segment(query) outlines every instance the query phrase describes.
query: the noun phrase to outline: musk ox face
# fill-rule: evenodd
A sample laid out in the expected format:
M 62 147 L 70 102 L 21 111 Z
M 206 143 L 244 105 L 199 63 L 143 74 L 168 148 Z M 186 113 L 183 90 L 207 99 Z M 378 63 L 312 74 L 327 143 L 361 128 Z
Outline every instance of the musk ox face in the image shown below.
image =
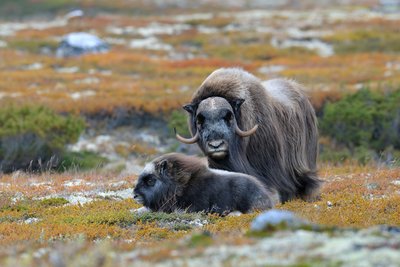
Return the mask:
M 248 131 L 241 131 L 236 120 L 240 113 L 240 106 L 244 101 L 243 99 L 239 99 L 228 102 L 225 98 L 219 97 L 209 97 L 197 104 L 191 104 L 184 106 L 184 109 L 190 113 L 191 117 L 192 131 L 195 135 L 189 139 L 183 138 L 177 134 L 177 139 L 182 142 L 190 144 L 193 143 L 198 142 L 200 147 L 207 156 L 216 160 L 225 159 L 229 154 L 229 150 L 240 142 L 240 138 L 248 136 L 254 133 L 258 127 L 257 125 Z
M 146 166 L 142 172 L 139 176 L 138 181 L 135 187 L 133 192 L 135 201 L 150 209 L 155 211 L 162 210 L 162 207 L 170 202 L 173 202 L 174 195 L 176 190 L 176 187 L 174 183 L 170 178 L 168 174 L 167 167 L 167 161 L 163 161 L 159 162 L 154 161 L 146 165 Z
M 195 123 L 199 138 L 199 144 L 205 154 L 209 157 L 216 159 L 221 159 L 227 157 L 229 150 L 229 144 L 235 143 L 236 139 L 234 128 L 236 123 L 232 107 L 225 98 L 217 97 L 211 97 L 213 98 L 208 98 L 199 103 L 195 116 Z

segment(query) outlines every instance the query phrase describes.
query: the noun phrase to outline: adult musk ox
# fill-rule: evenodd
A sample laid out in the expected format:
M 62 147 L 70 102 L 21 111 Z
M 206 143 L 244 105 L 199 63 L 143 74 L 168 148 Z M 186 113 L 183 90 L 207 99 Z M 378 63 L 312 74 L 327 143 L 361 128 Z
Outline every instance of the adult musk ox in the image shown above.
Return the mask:
M 258 178 L 269 187 L 277 189 L 283 202 L 298 197 L 309 200 L 318 193 L 321 182 L 317 176 L 316 168 L 318 132 L 315 112 L 301 86 L 293 81 L 285 79 L 275 79 L 262 82 L 251 74 L 241 69 L 233 68 L 221 68 L 209 75 L 194 94 L 191 103 L 183 107 L 190 115 L 188 122 L 192 137 L 187 139 L 177 134 L 177 139 L 184 143 L 197 143 L 208 158 L 210 167 L 249 174 Z
M 279 201 L 278 193 L 274 190 L 267 189 L 263 184 L 254 177 L 241 173 L 212 169 L 209 168 L 206 161 L 193 156 L 188 156 L 177 153 L 169 153 L 161 156 L 148 163 L 140 175 L 134 190 L 134 199 L 152 211 L 157 211 L 172 212 L 178 210 L 185 210 L 191 212 L 209 212 L 223 215 L 233 211 L 239 211 L 243 213 L 249 212 L 255 210 L 263 210 L 271 208 Z

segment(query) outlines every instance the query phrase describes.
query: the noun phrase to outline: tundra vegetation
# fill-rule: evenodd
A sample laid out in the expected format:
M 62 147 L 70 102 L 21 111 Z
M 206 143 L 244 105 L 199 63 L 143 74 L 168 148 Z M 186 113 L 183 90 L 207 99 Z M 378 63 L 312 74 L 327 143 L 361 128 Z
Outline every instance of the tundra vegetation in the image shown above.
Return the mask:
M 153 263 L 179 258 L 181 252 L 190 256 L 201 255 L 210 246 L 252 246 L 260 241 L 249 233 L 249 225 L 258 212 L 237 217 L 220 217 L 210 214 L 131 213 L 140 206 L 132 200 L 132 191 L 142 164 L 158 155 L 171 151 L 199 152 L 191 147 L 179 145 L 173 138 L 173 129 L 187 137 L 186 114 L 181 109 L 208 74 L 220 67 L 241 67 L 263 80 L 278 77 L 286 77 L 304 84 L 318 117 L 320 133 L 319 174 L 324 183 L 320 199 L 312 203 L 295 200 L 277 206 L 278 209 L 290 210 L 313 223 L 334 227 L 361 229 L 382 224 L 400 226 L 400 60 L 399 13 L 385 13 L 376 1 L 349 1 L 347 5 L 335 6 L 336 0 L 323 5 L 311 0 L 294 7 L 291 2 L 273 7 L 254 1 L 224 2 L 225 6 L 207 1 L 127 1 L 5 0 L 0 3 L 0 243 L 0 266 L 38 265 L 43 266 L 111 265 L 138 260 Z M 57 42 L 69 32 L 92 32 L 110 44 L 110 52 L 65 58 L 56 57 Z M 64 16 L 73 9 L 81 9 L 85 15 L 73 17 Z M 305 265 L 322 259 L 303 257 Z M 128 167 L 116 158 L 135 163 Z M 117 258 L 115 252 L 125 255 L 123 259 Z M 335 237 L 335 231 L 326 233 Z

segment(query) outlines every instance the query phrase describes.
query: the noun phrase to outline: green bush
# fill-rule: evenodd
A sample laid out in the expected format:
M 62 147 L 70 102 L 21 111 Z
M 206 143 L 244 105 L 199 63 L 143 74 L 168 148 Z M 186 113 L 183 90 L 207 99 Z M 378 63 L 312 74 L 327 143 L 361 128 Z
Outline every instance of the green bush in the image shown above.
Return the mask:
M 10 17 L 14 18 L 23 17 L 27 15 L 41 14 L 50 13 L 54 13 L 62 11 L 65 12 L 76 5 L 78 1 L 74 0 L 41 0 L 37 1 L 27 0 L 0 0 L 0 15 L 5 18 Z
M 326 38 L 326 41 L 330 42 L 333 44 L 335 52 L 339 54 L 359 53 L 372 52 L 379 52 L 383 51 L 388 52 L 392 52 L 396 53 L 400 51 L 400 37 L 397 31 L 384 30 L 380 29 L 366 29 L 364 30 L 349 31 L 347 32 L 334 34 L 334 35 Z
M 327 162 L 342 163 L 349 160 L 353 158 L 348 148 L 339 148 L 326 145 L 321 145 L 320 143 L 319 152 L 319 160 L 323 162 Z
M 321 134 L 329 136 L 337 143 L 345 145 L 350 151 L 353 156 L 356 154 L 360 161 L 365 162 L 371 159 L 371 149 L 378 154 L 390 147 L 392 147 L 396 150 L 400 149 L 400 90 L 385 93 L 363 89 L 356 93 L 345 97 L 340 101 L 333 103 L 328 103 L 324 109 L 323 115 L 320 121 Z
M 52 50 L 53 51 L 57 49 L 58 44 L 56 41 L 50 40 L 39 40 L 26 39 L 22 40 L 17 40 L 9 42 L 8 47 L 18 49 L 16 50 L 21 50 L 30 52 L 34 53 L 38 53 L 40 52 L 42 48 L 48 48 Z
M 97 168 L 104 166 L 104 164 L 108 162 L 108 160 L 107 159 L 92 152 L 86 151 L 82 151 L 84 152 L 66 152 L 62 155 L 62 159 L 60 163 L 57 168 L 59 171 L 63 171 L 72 169 L 83 170 L 87 170 Z
M 169 132 L 174 132 L 174 128 L 180 135 L 187 137 L 190 136 L 190 132 L 188 128 L 187 120 L 188 116 L 186 115 L 184 111 L 176 110 L 172 111 L 172 112 L 168 121 L 168 127 L 172 130 Z
M 56 113 L 48 108 L 39 106 L 30 106 L 18 107 L 13 106 L 0 109 L 0 171 L 9 172 L 20 169 L 25 170 L 47 170 L 56 167 L 65 150 L 66 144 L 76 142 L 79 136 L 84 129 L 85 124 L 83 119 L 73 116 L 63 116 Z

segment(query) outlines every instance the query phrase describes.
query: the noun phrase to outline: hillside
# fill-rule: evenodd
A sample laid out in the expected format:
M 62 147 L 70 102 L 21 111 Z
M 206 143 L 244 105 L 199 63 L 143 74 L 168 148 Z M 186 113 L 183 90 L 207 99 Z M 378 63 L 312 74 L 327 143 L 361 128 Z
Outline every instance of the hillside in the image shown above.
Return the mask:
M 304 1 L 224 1 L 223 5 L 212 1 L 93 1 L 7 0 L 0 3 L 0 244 L 0 266 L 204 266 L 206 262 L 211 266 L 394 266 L 399 263 L 400 233 L 400 28 L 400 12 L 397 6 L 380 1 Z M 261 212 L 236 216 L 219 217 L 211 214 L 194 214 L 134 213 L 140 206 L 132 200 L 132 189 L 144 164 L 157 155 L 172 151 L 199 154 L 197 147 L 179 144 L 173 137 L 173 127 L 187 137 L 186 116 L 182 108 L 208 74 L 219 67 L 241 67 L 263 80 L 279 77 L 293 79 L 303 84 L 320 121 L 320 147 L 319 174 L 324 183 L 320 199 L 314 202 L 292 201 L 279 205 L 275 209 L 292 211 L 313 226 L 297 227 L 282 225 L 256 233 L 250 230 L 251 223 Z M 85 44 L 102 43 L 97 53 L 86 53 L 66 45 L 69 33 L 84 33 L 93 37 Z

